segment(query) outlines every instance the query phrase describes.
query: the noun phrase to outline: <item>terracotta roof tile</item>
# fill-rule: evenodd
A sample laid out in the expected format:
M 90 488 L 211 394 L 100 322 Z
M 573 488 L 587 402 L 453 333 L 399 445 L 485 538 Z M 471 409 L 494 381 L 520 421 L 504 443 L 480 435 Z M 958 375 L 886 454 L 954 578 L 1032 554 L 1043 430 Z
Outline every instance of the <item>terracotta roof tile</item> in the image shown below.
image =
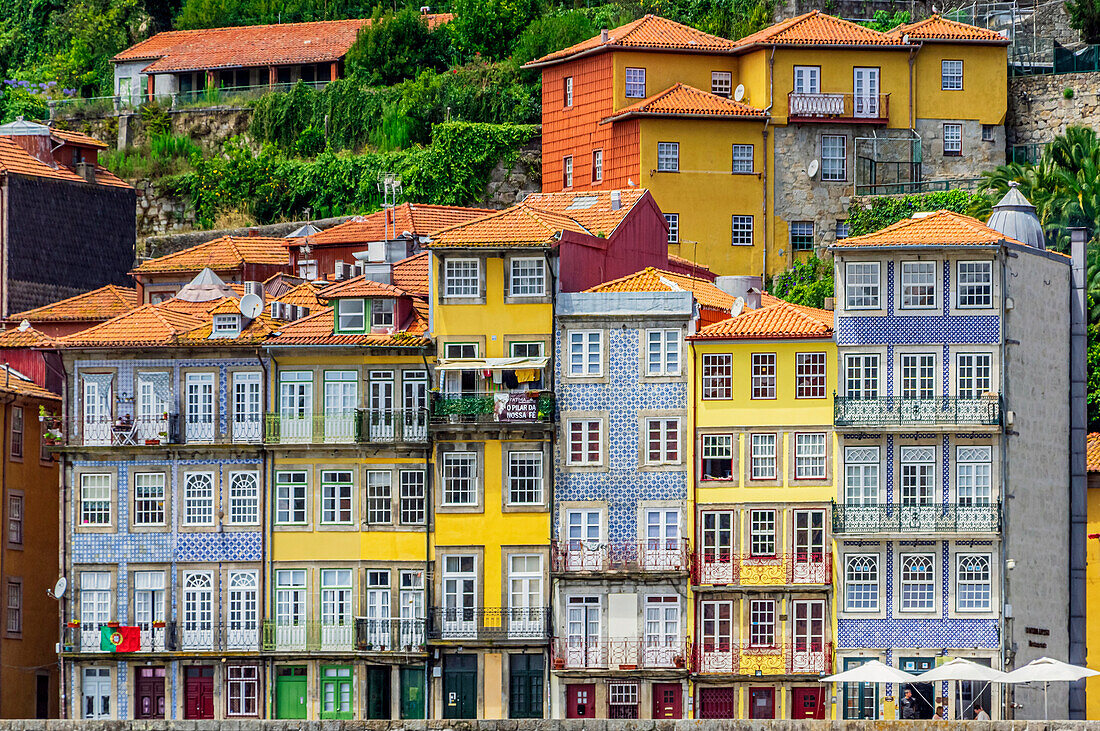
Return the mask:
M 743 38 L 736 42 L 737 49 L 741 50 L 760 45 L 829 46 L 904 46 L 900 36 L 896 37 L 815 10 L 775 24 Z
M 318 296 L 320 288 L 311 282 L 303 282 L 303 283 L 287 291 L 280 296 L 269 298 L 269 301 L 277 301 L 286 304 L 315 308 L 321 306 L 321 302 Z
M 1087 472 L 1100 472 L 1100 433 L 1093 432 L 1087 435 L 1086 455 L 1087 467 Z
M 207 267 L 217 271 L 233 270 L 247 263 L 270 265 L 288 265 L 289 257 L 285 239 L 259 236 L 248 236 L 238 237 L 224 236 L 187 249 L 143 262 L 132 271 L 137 274 L 148 274 L 178 272 L 197 272 Z
M 50 129 L 51 136 L 65 142 L 102 149 L 106 149 L 109 145 L 97 139 L 79 132 L 60 129 L 52 126 Z
M 749 310 L 735 317 L 704 327 L 691 338 L 704 339 L 796 338 L 828 338 L 832 336 L 834 316 L 833 312 L 794 304 L 782 301 L 753 310 Z
M 630 212 L 648 193 L 647 189 L 627 188 L 618 191 L 620 202 L 618 209 L 613 207 L 611 190 L 596 190 L 529 194 L 523 202 L 542 210 L 562 214 L 576 221 L 593 234 L 610 237 Z
M 603 119 L 602 123 L 617 121 L 634 117 L 646 116 L 661 117 L 700 117 L 721 119 L 738 118 L 763 118 L 764 112 L 751 106 L 680 83 L 653 96 L 626 107 Z
M 25 327 L 20 326 L 6 329 L 0 332 L 0 348 L 15 348 L 48 347 L 54 344 L 55 339 L 32 327 Z
M 279 328 L 281 324 L 273 320 L 265 314 L 262 314 L 249 322 L 235 338 L 210 338 L 212 327 L 212 321 L 208 321 L 180 335 L 175 344 L 194 347 L 219 347 L 239 345 L 255 345 L 260 343 Z M 227 299 L 229 306 L 226 311 L 237 312 L 237 301 Z
M 585 291 L 592 292 L 659 292 L 690 291 L 701 307 L 729 312 L 736 300 L 733 296 L 720 289 L 710 281 L 649 267 L 634 274 L 606 282 Z
M 38 385 L 32 380 L 8 365 L 0 365 L 0 391 L 25 397 L 61 401 L 60 396 Z
M 342 298 L 375 297 L 398 297 L 407 294 L 395 286 L 368 279 L 363 275 L 360 276 L 325 287 L 319 294 L 320 299 L 327 300 Z
M 371 23 L 369 18 L 345 20 L 279 24 L 162 32 L 117 54 L 111 61 L 117 62 L 152 60 L 143 71 L 157 73 L 176 71 L 330 62 L 342 59 L 353 43 L 361 26 Z M 435 27 L 453 18 L 450 14 L 424 15 L 430 27 Z
M 928 18 L 914 23 L 899 26 L 888 33 L 898 38 L 902 38 L 907 35 L 910 41 L 945 41 L 989 43 L 999 45 L 1009 45 L 1009 39 L 994 31 L 944 18 L 938 15 L 933 15 Z
M 607 41 L 598 35 L 562 50 L 549 54 L 529 63 L 524 67 L 533 67 L 557 63 L 575 56 L 615 49 L 637 49 L 704 53 L 729 51 L 734 46 L 733 42 L 659 16 L 647 15 L 642 18 L 608 31 Z
M 271 276 L 262 283 L 267 294 L 272 297 L 277 297 L 307 281 L 306 279 L 285 272 L 281 272 Z
M 430 341 L 423 335 L 426 331 L 426 323 L 419 318 L 405 331 L 401 331 L 391 334 L 334 334 L 333 309 L 325 308 L 298 321 L 282 326 L 276 335 L 269 336 L 264 345 L 273 346 L 302 345 L 327 346 L 391 347 L 425 347 Z
M 426 236 L 435 231 L 477 218 L 496 211 L 490 209 L 405 203 L 389 209 L 389 220 L 386 211 L 380 211 L 364 216 L 359 216 L 308 237 L 309 244 L 316 246 L 361 243 L 391 239 L 406 231 L 418 236 Z
M 575 219 L 569 216 L 540 208 L 525 202 L 480 218 L 435 232 L 432 236 L 427 248 L 506 247 L 550 247 L 557 241 L 561 232 L 568 230 L 588 234 L 592 233 Z
M 136 307 L 138 303 L 136 290 L 114 285 L 108 285 L 103 287 L 44 306 L 11 315 L 8 319 L 15 322 L 26 320 L 33 322 L 73 321 L 105 321 Z
M 0 136 L 0 173 L 10 173 L 65 181 L 74 183 L 89 184 L 82 177 L 64 165 L 51 166 L 37 159 L 9 137 Z M 106 185 L 130 188 L 128 184 L 101 166 L 96 166 L 96 183 Z
M 899 247 L 921 245 L 944 246 L 994 246 L 1004 241 L 1019 243 L 971 217 L 948 210 L 940 210 L 895 222 L 877 232 L 837 240 L 830 248 L 839 249 L 870 247 Z
M 391 272 L 391 280 L 394 286 L 412 295 L 428 296 L 429 252 L 421 252 L 393 264 Z
M 178 311 L 169 306 L 147 304 L 91 328 L 57 339 L 61 347 L 112 347 L 161 346 L 174 344 L 180 335 L 202 325 L 204 318 L 195 314 Z

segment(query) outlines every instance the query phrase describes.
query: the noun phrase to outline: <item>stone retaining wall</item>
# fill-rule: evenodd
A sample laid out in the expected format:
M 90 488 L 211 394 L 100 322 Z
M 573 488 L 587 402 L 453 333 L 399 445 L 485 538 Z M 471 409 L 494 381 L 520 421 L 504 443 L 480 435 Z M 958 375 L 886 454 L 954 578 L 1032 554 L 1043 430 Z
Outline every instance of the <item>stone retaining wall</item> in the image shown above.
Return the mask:
M 462 731 L 924 731 L 928 729 L 963 729 L 970 731 L 1095 731 L 1100 728 L 1100 722 L 1070 721 L 960 722 L 902 721 L 826 721 L 796 720 L 790 721 L 708 720 L 559 720 L 535 720 L 443 721 L 308 721 L 286 720 L 260 721 L 82 721 L 0 720 L 0 731 L 126 731 L 130 729 L 178 731 L 321 731 L 431 731 L 451 729 Z
M 251 108 L 198 108 L 169 111 L 170 132 L 176 135 L 188 136 L 207 152 L 218 152 L 224 142 L 235 136 L 247 134 L 250 122 Z M 60 127 L 89 134 L 114 148 L 147 144 L 148 136 L 140 114 L 131 112 L 119 115 L 107 115 L 66 118 L 58 117 L 55 122 Z
M 1009 79 L 1006 131 L 1007 145 L 1015 145 L 1048 142 L 1063 131 L 1067 125 L 1088 126 L 1100 131 L 1100 72 L 1082 72 L 1066 74 L 1014 77 Z M 1065 89 L 1072 89 L 1072 98 L 1065 98 Z

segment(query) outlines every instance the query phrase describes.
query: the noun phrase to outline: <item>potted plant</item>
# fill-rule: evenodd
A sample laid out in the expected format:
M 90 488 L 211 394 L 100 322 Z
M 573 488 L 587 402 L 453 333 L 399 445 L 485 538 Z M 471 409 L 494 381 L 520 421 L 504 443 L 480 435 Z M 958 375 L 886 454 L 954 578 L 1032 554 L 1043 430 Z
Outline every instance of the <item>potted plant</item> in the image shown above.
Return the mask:
M 110 621 L 112 622 L 105 622 L 106 626 L 113 628 L 116 628 L 120 626 L 119 622 L 115 621 Z
M 685 661 L 683 655 L 677 655 L 673 657 L 673 663 L 675 667 L 679 668 L 683 668 L 685 665 Z
M 80 620 L 72 620 L 66 623 L 66 625 L 69 628 L 75 629 L 80 627 Z
M 152 627 L 155 628 L 164 628 L 166 625 L 165 621 L 155 621 L 153 622 L 152 623 Z
M 559 657 L 555 657 L 553 660 L 553 669 L 564 669 L 565 665 L 564 658 Z

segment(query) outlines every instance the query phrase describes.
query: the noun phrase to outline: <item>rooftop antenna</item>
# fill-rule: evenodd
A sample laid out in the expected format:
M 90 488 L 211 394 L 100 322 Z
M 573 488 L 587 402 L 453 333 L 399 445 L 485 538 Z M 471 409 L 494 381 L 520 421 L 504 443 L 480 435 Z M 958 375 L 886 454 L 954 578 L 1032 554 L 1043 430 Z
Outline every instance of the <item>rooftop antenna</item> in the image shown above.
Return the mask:
M 378 187 L 383 196 L 384 226 L 384 236 L 387 241 L 396 238 L 396 222 L 393 220 L 394 236 L 390 237 L 391 211 L 402 191 L 402 185 L 400 177 L 392 173 L 385 173 L 379 176 Z

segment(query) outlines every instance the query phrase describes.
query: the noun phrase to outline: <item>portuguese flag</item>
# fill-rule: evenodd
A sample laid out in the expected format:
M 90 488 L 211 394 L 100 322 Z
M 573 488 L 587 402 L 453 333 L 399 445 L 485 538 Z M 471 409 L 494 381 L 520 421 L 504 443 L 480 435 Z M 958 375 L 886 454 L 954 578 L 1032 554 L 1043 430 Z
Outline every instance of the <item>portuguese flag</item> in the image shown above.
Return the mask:
M 140 628 L 136 626 L 101 626 L 100 648 L 103 651 L 116 652 L 132 652 L 140 650 Z

